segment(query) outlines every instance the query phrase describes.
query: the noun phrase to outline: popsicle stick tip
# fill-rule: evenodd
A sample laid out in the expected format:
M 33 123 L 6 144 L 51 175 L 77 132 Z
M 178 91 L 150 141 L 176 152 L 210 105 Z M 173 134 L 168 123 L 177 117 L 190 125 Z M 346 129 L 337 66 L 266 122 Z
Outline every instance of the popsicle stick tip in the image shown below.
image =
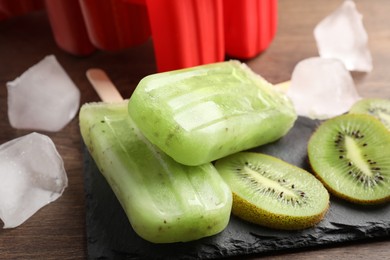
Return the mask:
M 117 89 L 104 70 L 97 68 L 91 68 L 86 71 L 86 75 L 89 81 L 103 102 L 118 102 L 123 101 L 123 98 Z
M 275 87 L 276 88 L 281 91 L 283 92 L 287 92 L 288 89 L 291 84 L 291 81 L 289 80 L 287 81 L 285 81 L 274 85 Z

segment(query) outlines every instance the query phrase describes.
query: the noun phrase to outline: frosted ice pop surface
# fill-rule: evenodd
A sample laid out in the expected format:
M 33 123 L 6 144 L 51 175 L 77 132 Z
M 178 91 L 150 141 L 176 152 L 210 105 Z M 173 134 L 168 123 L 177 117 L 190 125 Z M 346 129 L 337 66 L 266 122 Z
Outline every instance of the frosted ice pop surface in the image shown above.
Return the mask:
M 135 232 L 145 239 L 155 243 L 165 243 L 194 240 L 219 233 L 227 226 L 229 220 L 232 202 L 231 191 L 211 163 L 200 166 L 185 166 L 176 162 L 147 140 L 141 133 L 128 115 L 126 101 L 117 104 L 93 103 L 83 105 L 80 112 L 80 128 L 83 139 L 98 167 L 113 190 L 127 215 Z
M 233 153 L 274 141 L 286 134 L 293 124 L 297 117 L 290 100 L 283 94 L 274 89 L 272 85 L 245 65 L 237 61 L 228 61 L 151 75 L 142 79 L 129 100 L 129 113 L 144 135 L 154 144 L 178 162 L 188 165 L 198 165 L 212 161 Z

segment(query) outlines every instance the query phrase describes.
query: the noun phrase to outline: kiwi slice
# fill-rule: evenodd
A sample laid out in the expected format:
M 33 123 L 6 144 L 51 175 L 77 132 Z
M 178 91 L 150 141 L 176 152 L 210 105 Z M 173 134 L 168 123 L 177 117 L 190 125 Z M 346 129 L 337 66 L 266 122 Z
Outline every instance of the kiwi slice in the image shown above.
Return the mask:
M 352 106 L 349 112 L 349 113 L 358 114 L 368 114 L 373 116 L 377 118 L 385 125 L 388 130 L 390 130 L 390 100 L 388 99 L 372 98 L 366 98 L 358 101 Z
M 215 165 L 219 173 L 231 188 L 233 195 L 233 202 L 232 213 L 237 216 L 247 221 L 267 227 L 286 230 L 295 230 L 307 228 L 313 226 L 322 220 L 329 206 L 329 195 L 323 184 L 311 174 L 304 170 L 270 155 L 248 152 L 239 152 L 216 161 Z
M 315 173 L 328 189 L 334 195 L 352 202 L 363 204 L 375 204 L 385 202 L 390 200 L 390 135 L 388 131 L 380 121 L 372 116 L 364 114 L 346 114 L 328 120 L 322 123 L 309 139 L 308 148 L 308 155 L 311 166 Z

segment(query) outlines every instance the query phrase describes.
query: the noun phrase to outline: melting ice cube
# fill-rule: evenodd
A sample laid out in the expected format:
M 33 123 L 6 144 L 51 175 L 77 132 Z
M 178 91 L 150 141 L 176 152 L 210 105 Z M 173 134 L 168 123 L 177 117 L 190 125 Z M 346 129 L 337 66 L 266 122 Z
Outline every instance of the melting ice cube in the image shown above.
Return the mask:
M 341 6 L 328 16 L 321 21 L 314 29 L 314 34 L 320 56 L 324 58 L 336 58 L 341 60 L 349 71 L 358 71 L 367 72 L 372 70 L 372 59 L 370 51 L 368 47 L 368 36 L 363 25 L 362 16 L 357 10 L 354 2 L 349 0 L 345 0 Z
M 299 62 L 294 69 L 291 80 L 291 84 L 286 93 L 291 99 L 294 104 L 296 111 L 298 115 L 305 116 L 314 119 L 326 119 L 347 112 L 354 103 L 361 98 L 357 92 L 356 88 L 350 73 L 345 67 L 343 63 L 336 59 L 327 59 L 319 57 L 312 57 Z
M 8 98 L 8 115 L 10 123 L 14 128 L 50 131 L 59 131 L 75 116 L 79 108 L 80 92 L 53 55 L 45 57 L 45 58 L 22 74 L 22 75 L 11 82 L 7 82 Z
M 16 227 L 24 222 L 37 211 L 44 206 L 60 197 L 67 186 L 68 181 L 66 173 L 63 165 L 63 161 L 56 149 L 54 144 L 50 138 L 44 135 L 36 133 L 32 133 L 25 136 L 14 139 L 4 144 L 0 145 L 0 217 L 4 224 L 4 228 L 11 228 Z

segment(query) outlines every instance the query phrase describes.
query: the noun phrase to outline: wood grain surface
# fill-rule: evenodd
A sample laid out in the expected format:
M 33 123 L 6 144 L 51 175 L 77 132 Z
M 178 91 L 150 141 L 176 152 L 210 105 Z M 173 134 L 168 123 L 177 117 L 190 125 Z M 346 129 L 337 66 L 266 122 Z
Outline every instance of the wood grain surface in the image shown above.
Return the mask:
M 129 97 L 139 81 L 145 76 L 156 72 L 156 68 L 152 40 L 139 46 L 117 52 L 97 51 L 87 57 L 77 57 L 66 53 L 56 46 L 45 11 L 40 11 L 0 21 L 0 144 L 32 131 L 13 129 L 8 122 L 6 82 L 14 79 L 47 55 L 54 54 L 81 91 L 81 103 L 100 100 L 85 76 L 87 69 L 97 67 L 104 69 L 118 88 L 123 97 Z M 17 229 L 0 229 L 0 259 L 86 259 L 85 201 L 84 194 L 82 145 L 77 117 L 62 130 L 55 133 L 41 132 L 51 137 L 64 161 L 69 180 L 69 186 L 61 198 L 40 210 Z M 278 32 L 270 47 L 262 54 L 245 62 L 255 71 L 274 84 L 289 80 L 294 67 L 300 60 L 318 55 L 313 35 L 313 29 L 318 22 L 341 4 L 343 0 L 278 0 L 279 9 Z M 371 73 L 352 73 L 360 95 L 367 97 L 375 97 L 390 98 L 390 0 L 376 0 L 370 1 L 356 0 L 357 7 L 363 15 L 363 21 L 369 37 L 369 45 L 373 56 L 374 68 Z M 300 259 L 387 259 L 390 254 L 390 242 L 388 237 L 377 241 L 362 241 L 323 248 L 315 248 L 250 257 L 250 258 L 279 259 L 291 258 Z

